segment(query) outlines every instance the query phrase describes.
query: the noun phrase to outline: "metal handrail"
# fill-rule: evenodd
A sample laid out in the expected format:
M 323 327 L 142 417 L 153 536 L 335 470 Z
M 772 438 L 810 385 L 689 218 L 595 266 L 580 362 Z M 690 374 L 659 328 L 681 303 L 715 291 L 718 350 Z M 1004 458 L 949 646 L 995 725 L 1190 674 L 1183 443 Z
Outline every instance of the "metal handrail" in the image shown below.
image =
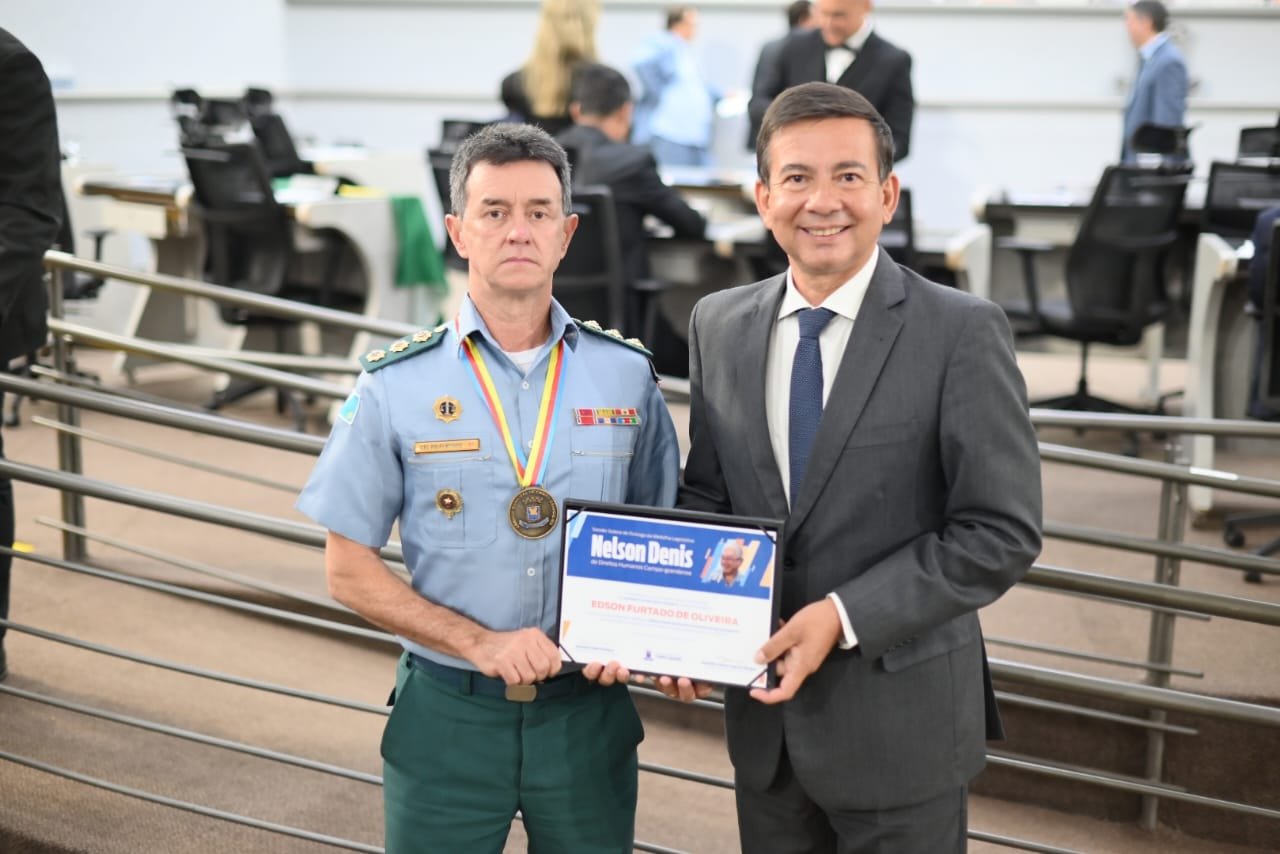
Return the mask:
M 1110 472 L 1135 475 L 1180 484 L 1209 486 L 1219 489 L 1280 498 L 1280 481 L 1249 477 L 1232 473 L 1127 457 L 1041 442 L 1039 446 L 1041 462 L 1061 462 Z
M 38 484 L 68 493 L 103 499 L 194 520 L 235 528 L 301 545 L 324 548 L 327 538 L 327 529 L 317 525 L 297 522 L 132 487 L 125 487 L 80 475 L 73 475 L 7 460 L 0 460 L 0 475 L 16 480 Z M 385 560 L 403 563 L 403 554 L 399 543 L 391 542 L 380 551 Z
M 243 362 L 205 356 L 186 352 L 171 346 L 150 342 L 144 339 L 110 333 L 52 318 L 47 321 L 50 332 L 83 344 L 181 363 L 245 379 L 267 386 L 288 389 L 319 397 L 342 399 L 350 395 L 351 387 L 314 379 L 270 368 L 256 366 Z
M 1280 439 L 1280 424 L 1242 419 L 1219 419 L 1176 416 L 1091 413 L 1039 408 L 1030 408 L 1030 419 L 1036 427 L 1061 427 L 1077 429 L 1107 429 L 1174 434 L 1210 435 L 1220 437 Z
M 1045 521 L 1042 528 L 1043 536 L 1053 538 L 1164 557 L 1174 558 L 1212 566 L 1249 571 L 1256 571 L 1263 574 L 1280 574 L 1280 561 L 1266 556 L 1230 551 L 1225 549 L 1171 542 L 1164 540 L 1133 536 L 1104 529 Z
M 370 318 L 359 314 L 315 306 L 220 285 L 158 273 L 142 272 L 81 258 L 56 250 L 49 250 L 44 257 L 44 265 L 49 268 L 78 271 L 101 277 L 149 287 L 155 290 L 210 299 L 221 304 L 247 308 L 255 312 L 300 321 L 310 321 L 333 327 L 380 334 L 395 338 L 414 333 L 419 327 L 398 321 Z
M 273 448 L 318 456 L 326 441 L 319 437 L 243 421 L 199 411 L 192 411 L 56 384 L 41 383 L 14 375 L 0 373 L 0 390 L 126 418 L 208 434 L 213 436 L 254 443 Z
M 1036 563 L 1022 582 L 1035 586 L 1054 589 L 1100 593 L 1112 598 L 1176 608 L 1188 611 L 1280 627 L 1280 605 L 1246 598 L 1138 581 L 1050 566 Z

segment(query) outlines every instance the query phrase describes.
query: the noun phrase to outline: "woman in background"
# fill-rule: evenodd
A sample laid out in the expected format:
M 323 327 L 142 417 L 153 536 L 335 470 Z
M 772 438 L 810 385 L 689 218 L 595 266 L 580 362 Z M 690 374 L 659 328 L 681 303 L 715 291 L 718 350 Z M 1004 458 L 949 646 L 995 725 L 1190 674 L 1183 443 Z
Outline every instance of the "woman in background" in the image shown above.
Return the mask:
M 570 86 L 573 70 L 580 62 L 596 60 L 596 35 L 600 6 L 599 0 L 544 0 L 532 50 L 524 65 L 503 79 L 501 86 L 502 98 L 509 111 L 508 119 L 519 120 L 538 125 L 554 135 L 571 124 L 568 112 Z

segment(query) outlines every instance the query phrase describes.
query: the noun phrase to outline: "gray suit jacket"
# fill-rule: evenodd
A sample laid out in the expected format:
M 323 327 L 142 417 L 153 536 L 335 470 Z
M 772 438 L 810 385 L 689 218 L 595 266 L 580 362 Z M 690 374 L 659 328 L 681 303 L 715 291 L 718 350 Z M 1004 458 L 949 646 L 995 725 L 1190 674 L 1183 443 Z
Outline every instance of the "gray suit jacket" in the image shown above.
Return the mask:
M 1123 125 L 1122 162 L 1131 162 L 1137 159 L 1130 145 L 1134 132 L 1142 125 L 1147 123 L 1165 127 L 1185 127 L 1188 91 L 1188 72 L 1182 53 L 1172 41 L 1166 41 L 1157 47 L 1150 58 L 1142 64 L 1126 103 Z
M 976 610 L 994 600 L 1025 574 L 1040 549 L 1041 500 L 1038 450 L 1007 322 L 996 305 L 929 282 L 895 263 L 882 251 L 815 437 L 804 487 L 789 511 L 766 426 L 764 381 L 767 349 L 786 282 L 782 276 L 705 297 L 691 316 L 691 440 L 679 505 L 702 510 L 786 519 L 781 595 L 784 618 L 834 591 L 844 604 L 860 644 L 852 651 L 835 650 L 788 704 L 765 707 L 735 688 L 725 694 L 729 749 L 738 785 L 764 791 L 775 776 L 783 741 L 800 783 L 827 809 L 881 809 L 921 802 L 968 781 L 984 766 L 986 736 L 997 723 Z

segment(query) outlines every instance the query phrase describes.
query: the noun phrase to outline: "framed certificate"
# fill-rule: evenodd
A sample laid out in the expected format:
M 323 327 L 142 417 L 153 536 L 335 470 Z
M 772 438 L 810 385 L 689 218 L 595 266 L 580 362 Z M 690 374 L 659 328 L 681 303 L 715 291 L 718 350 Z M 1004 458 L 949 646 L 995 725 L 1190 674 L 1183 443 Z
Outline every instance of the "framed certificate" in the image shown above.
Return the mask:
M 755 654 L 776 628 L 779 608 L 780 521 L 646 507 L 568 500 L 564 511 L 558 628 L 562 660 L 579 663 L 616 661 L 633 672 L 678 676 L 733 686 L 772 687 L 775 681 L 772 670 L 754 662 Z

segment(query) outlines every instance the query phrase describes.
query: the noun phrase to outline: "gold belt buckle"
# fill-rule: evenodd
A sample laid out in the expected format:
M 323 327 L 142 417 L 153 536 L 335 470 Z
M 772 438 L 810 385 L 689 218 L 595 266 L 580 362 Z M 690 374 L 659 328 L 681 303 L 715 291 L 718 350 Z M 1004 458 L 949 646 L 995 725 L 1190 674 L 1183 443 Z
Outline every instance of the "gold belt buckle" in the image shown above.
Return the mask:
M 528 703 L 536 699 L 537 695 L 537 686 L 530 684 L 508 684 L 505 688 L 505 699 L 512 702 Z

